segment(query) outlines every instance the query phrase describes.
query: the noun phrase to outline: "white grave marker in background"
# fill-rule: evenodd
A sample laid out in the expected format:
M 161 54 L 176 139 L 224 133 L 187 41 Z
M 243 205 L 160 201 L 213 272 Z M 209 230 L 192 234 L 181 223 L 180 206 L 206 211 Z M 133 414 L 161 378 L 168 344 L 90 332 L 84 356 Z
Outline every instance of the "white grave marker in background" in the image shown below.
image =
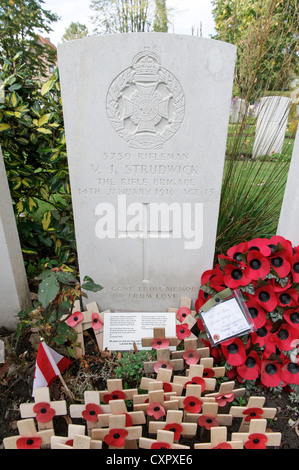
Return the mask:
M 0 147 L 0 326 L 14 329 L 19 319 L 17 314 L 23 309 L 28 309 L 31 305 L 30 296 L 22 254 L 10 195 L 2 153 Z
M 197 297 L 202 272 L 212 267 L 232 88 L 236 50 L 235 46 L 217 41 L 195 37 L 158 33 L 129 33 L 86 38 L 58 45 L 58 54 L 69 166 L 80 274 L 82 279 L 86 274 L 105 287 L 99 294 L 89 294 L 88 301 L 96 300 L 101 309 L 124 311 L 165 311 L 170 304 L 182 297 Z

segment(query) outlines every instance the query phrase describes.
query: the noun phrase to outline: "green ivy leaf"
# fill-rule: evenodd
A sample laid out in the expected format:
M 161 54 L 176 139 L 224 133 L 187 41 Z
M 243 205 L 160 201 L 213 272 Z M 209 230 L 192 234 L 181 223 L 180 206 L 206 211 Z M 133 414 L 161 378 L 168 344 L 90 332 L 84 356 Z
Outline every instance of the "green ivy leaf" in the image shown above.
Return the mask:
M 43 307 L 46 308 L 56 297 L 59 291 L 59 286 L 56 279 L 55 275 L 50 275 L 41 282 L 39 286 L 38 295 L 38 299 Z

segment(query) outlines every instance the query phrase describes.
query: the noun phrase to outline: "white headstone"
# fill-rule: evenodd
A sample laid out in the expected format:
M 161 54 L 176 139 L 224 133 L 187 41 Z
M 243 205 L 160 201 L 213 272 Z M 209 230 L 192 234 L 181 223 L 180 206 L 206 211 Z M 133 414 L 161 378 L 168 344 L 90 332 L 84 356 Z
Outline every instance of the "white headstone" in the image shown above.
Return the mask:
M 246 109 L 246 101 L 237 97 L 236 97 L 232 100 L 231 107 L 231 115 L 230 119 L 231 123 L 236 123 L 242 120 L 243 116 L 245 115 Z
M 89 296 L 103 308 L 126 311 L 163 311 L 170 306 L 178 307 L 181 296 L 196 298 L 202 272 L 212 267 L 232 88 L 236 47 L 222 42 L 195 37 L 157 33 L 134 33 L 92 37 L 60 44 L 58 53 L 65 127 L 80 273 L 82 279 L 86 274 L 105 287 L 100 293 Z
M 256 158 L 263 155 L 267 155 L 271 156 L 274 153 L 281 153 L 285 136 L 287 122 L 291 101 L 289 98 L 280 96 L 272 96 L 270 97 L 261 98 L 258 106 L 257 115 L 256 131 L 252 156 Z
M 18 312 L 31 306 L 29 290 L 24 265 L 21 249 L 14 216 L 13 210 L 2 153 L 0 148 L 0 241 L 0 326 L 4 326 L 9 329 L 15 327 L 18 321 Z
M 299 128 L 298 128 L 295 139 L 292 157 L 289 169 L 288 177 L 283 200 L 277 231 L 277 235 L 282 236 L 292 242 L 293 246 L 299 246 L 299 188 L 298 184 L 299 164 Z

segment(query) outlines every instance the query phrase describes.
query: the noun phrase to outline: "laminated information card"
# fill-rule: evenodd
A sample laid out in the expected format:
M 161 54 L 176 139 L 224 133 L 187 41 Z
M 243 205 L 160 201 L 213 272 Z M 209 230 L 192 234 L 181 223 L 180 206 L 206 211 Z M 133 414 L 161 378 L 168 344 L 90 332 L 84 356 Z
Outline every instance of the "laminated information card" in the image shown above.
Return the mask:
M 150 350 L 150 347 L 142 347 L 141 343 L 141 339 L 151 337 L 153 336 L 153 328 L 165 328 L 165 333 L 166 337 L 176 336 L 176 312 L 106 312 L 104 314 L 103 343 L 103 348 L 106 348 L 111 351 L 123 351 L 133 349 L 133 344 L 136 343 L 137 348 L 140 350 Z M 169 350 L 175 350 L 175 347 L 170 347 Z

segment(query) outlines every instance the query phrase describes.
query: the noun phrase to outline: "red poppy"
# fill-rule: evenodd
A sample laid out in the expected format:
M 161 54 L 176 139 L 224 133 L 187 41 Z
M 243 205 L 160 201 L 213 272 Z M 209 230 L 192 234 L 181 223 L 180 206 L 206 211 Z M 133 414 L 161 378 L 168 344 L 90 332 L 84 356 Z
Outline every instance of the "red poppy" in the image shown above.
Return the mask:
M 299 283 L 299 252 L 295 250 L 295 253 L 292 258 L 291 263 L 291 271 L 293 280 L 295 283 Z
M 260 238 L 255 238 L 247 243 L 248 247 L 248 252 L 253 251 L 259 251 L 262 255 L 266 257 L 270 256 L 271 252 L 271 248 L 268 245 L 269 241 L 268 239 Z
M 99 314 L 95 312 L 96 313 L 92 313 L 92 328 L 95 330 L 101 329 L 103 326 L 103 324 L 101 320 L 100 319 Z
M 195 302 L 195 311 L 198 313 L 200 309 L 211 297 L 211 295 L 207 293 L 200 289 L 199 292 L 197 300 Z
M 233 259 L 238 262 L 242 262 L 242 256 L 240 255 L 244 255 L 248 250 L 248 243 L 246 242 L 241 242 L 241 243 L 234 246 L 228 249 L 227 253 L 228 257 L 232 258 Z
M 222 271 L 220 266 L 218 263 L 213 270 L 207 270 L 202 274 L 201 279 L 201 285 L 203 285 L 211 281 L 215 276 L 222 275 Z
M 187 324 L 183 323 L 185 324 L 176 325 L 176 334 L 178 339 L 181 340 L 182 340 L 190 336 L 191 335 L 191 331 L 189 329 L 188 324 Z
M 186 307 L 182 307 L 177 310 L 176 316 L 179 321 L 182 322 L 186 319 L 187 316 L 191 314 L 191 310 L 188 308 Z
M 271 335 L 272 323 L 270 320 L 266 320 L 266 322 L 263 326 L 259 328 L 254 332 L 250 334 L 250 339 L 253 344 L 257 344 L 261 347 L 262 347 L 266 344 L 269 339 L 270 335 Z
M 269 246 L 271 250 L 271 254 L 274 254 L 275 250 L 277 253 L 285 251 L 288 253 L 289 257 L 292 257 L 293 251 L 292 245 L 290 241 L 285 239 L 284 237 L 278 236 L 277 235 L 270 238 L 268 245 Z M 281 249 L 279 250 L 278 251 L 279 246 L 279 244 Z
M 223 407 L 224 406 L 228 403 L 232 402 L 234 399 L 234 394 L 232 391 L 231 393 L 223 394 L 218 394 L 215 398 L 216 401 L 219 407 Z
M 215 375 L 215 371 L 213 369 L 209 368 L 204 368 L 203 373 L 203 378 L 213 378 Z
M 276 343 L 279 348 L 283 351 L 290 351 L 290 350 L 294 349 L 293 342 L 293 340 L 297 338 L 296 337 L 294 328 L 287 323 L 282 323 L 280 326 L 279 330 L 273 335 Z
M 221 348 L 226 359 L 229 364 L 234 366 L 238 366 L 244 363 L 246 359 L 246 355 L 245 346 L 243 342 L 240 338 L 234 338 L 229 340 L 222 343 L 221 344 Z
M 164 349 L 169 347 L 169 340 L 166 338 L 154 338 L 152 342 L 152 348 L 156 350 L 159 349 Z
M 156 442 L 151 445 L 151 449 L 170 449 L 171 447 L 169 443 L 165 442 Z
M 294 329 L 299 330 L 299 312 L 295 309 L 289 309 L 284 311 L 283 316 L 284 318 Z
M 183 402 L 184 406 L 184 410 L 191 413 L 200 413 L 202 404 L 202 401 L 197 398 L 198 397 L 191 396 L 187 396 L 184 400 Z
M 258 304 L 262 306 L 267 312 L 272 312 L 276 307 L 278 302 L 275 291 L 274 290 L 272 286 L 268 284 L 261 287 L 257 289 L 255 293 L 254 298 Z
M 168 369 L 173 370 L 173 366 L 167 362 L 163 361 L 156 361 L 154 365 L 154 369 L 155 373 L 158 373 L 158 371 L 160 368 L 164 369 Z
M 165 416 L 166 413 L 164 407 L 158 402 L 153 402 L 148 406 L 146 411 L 147 415 L 154 417 L 154 419 L 158 420 L 159 419 L 164 416 Z
M 167 382 L 163 382 L 163 389 L 165 393 L 171 392 L 173 389 L 172 385 L 171 384 Z
M 212 448 L 212 450 L 215 449 L 232 449 L 232 448 L 231 444 L 227 443 L 228 442 L 223 442 Z
M 116 429 L 111 429 L 107 435 L 105 436 L 104 441 L 107 445 L 112 446 L 119 448 L 124 447 L 125 443 L 125 438 L 128 434 L 128 431 L 122 428 L 114 428 Z
M 237 367 L 237 371 L 238 373 L 242 379 L 247 380 L 255 380 L 259 377 L 260 373 L 260 359 L 258 353 L 253 350 L 248 353 L 245 363 Z
M 197 320 L 197 327 L 198 327 L 200 331 L 204 331 L 205 329 L 203 322 L 199 317 Z
M 83 418 L 87 421 L 92 422 L 97 422 L 98 418 L 98 415 L 103 413 L 103 412 L 100 406 L 96 404 L 90 403 L 86 405 L 85 409 L 82 413 Z
M 276 253 L 269 258 L 272 267 L 281 279 L 282 278 L 287 277 L 291 270 L 291 264 L 289 255 L 287 251 L 283 250 Z
M 116 390 L 104 395 L 104 398 L 103 396 L 105 403 L 107 403 L 108 404 L 110 400 L 113 400 L 126 399 L 125 393 L 123 391 L 119 390 Z
M 239 287 L 248 285 L 251 281 L 251 279 L 246 276 L 245 271 L 235 265 L 231 264 L 227 264 L 224 268 L 225 273 L 224 276 L 224 282 L 226 286 L 231 288 L 234 289 Z
M 270 361 L 263 361 L 261 365 L 261 383 L 264 385 L 268 387 L 277 387 L 282 381 L 281 377 L 280 376 L 280 365 L 278 362 Z
M 191 380 L 185 383 L 185 389 L 189 384 L 194 385 L 200 385 L 201 387 L 201 393 L 203 393 L 206 387 L 206 383 L 204 379 L 201 377 L 193 377 Z
M 17 439 L 16 443 L 17 449 L 40 449 L 42 443 L 42 439 L 39 437 L 21 437 Z
M 265 435 L 261 433 L 253 433 L 248 436 L 249 439 L 246 443 L 245 441 L 244 447 L 247 449 L 266 449 L 266 443 L 268 439 L 267 439 L 266 435 Z
M 207 414 L 203 415 L 201 415 L 198 419 L 198 425 L 202 427 L 205 427 L 205 429 L 209 430 L 213 427 L 218 427 L 219 425 L 217 421 L 214 416 Z
M 259 328 L 263 326 L 266 322 L 266 313 L 262 306 L 256 302 L 253 298 L 250 298 L 246 303 L 249 314 L 254 324 L 255 328 Z
M 174 432 L 174 440 L 177 441 L 180 439 L 181 434 L 183 431 L 183 427 L 178 423 L 167 423 L 163 429 L 169 431 Z
M 261 419 L 263 415 L 263 409 L 255 407 L 251 407 L 253 408 L 248 408 L 241 413 L 245 416 L 245 421 L 248 422 L 249 422 L 253 419 Z
M 270 284 L 271 284 L 273 288 L 276 293 L 279 293 L 288 289 L 292 287 L 292 282 L 291 278 L 288 278 L 287 283 L 287 284 L 282 286 L 275 278 L 274 278 L 270 280 Z
M 283 381 L 289 384 L 292 384 L 299 385 L 299 364 L 294 362 L 289 362 L 281 366 L 281 377 Z
M 42 402 L 34 405 L 33 410 L 34 413 L 36 413 L 36 419 L 37 421 L 42 423 L 46 423 L 52 420 L 55 415 L 55 410 L 51 408 L 50 404 L 46 402 Z
M 255 280 L 262 278 L 268 275 L 270 271 L 270 263 L 266 257 L 258 251 L 253 250 L 248 252 L 247 259 L 247 266 L 245 270 L 245 273 L 248 278 Z
M 290 289 L 285 290 L 282 292 L 277 294 L 278 298 L 278 305 L 284 307 L 296 307 L 298 304 L 298 292 L 297 290 L 293 288 L 288 288 Z
M 126 427 L 130 427 L 134 425 L 133 424 L 131 416 L 127 413 L 122 413 L 124 414 L 126 418 L 125 425 Z
M 187 365 L 196 364 L 198 363 L 200 359 L 200 355 L 195 351 L 197 350 L 188 349 L 190 350 L 186 350 L 183 354 L 183 357 L 186 362 Z
M 66 323 L 72 328 L 73 328 L 84 319 L 83 313 L 79 311 L 75 311 L 66 321 Z

